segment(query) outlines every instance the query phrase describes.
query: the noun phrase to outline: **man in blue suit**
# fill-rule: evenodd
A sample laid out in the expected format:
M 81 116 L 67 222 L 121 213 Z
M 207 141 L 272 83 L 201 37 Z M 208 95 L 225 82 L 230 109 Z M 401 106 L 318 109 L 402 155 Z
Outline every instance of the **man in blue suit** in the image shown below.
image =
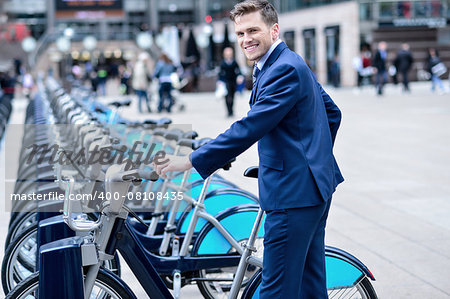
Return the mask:
M 231 13 L 239 45 L 248 59 L 255 62 L 255 80 L 250 100 L 250 110 L 246 117 L 236 122 L 225 132 L 187 157 L 169 157 L 166 162 L 156 166 L 156 171 L 164 177 L 167 171 L 188 169 L 193 166 L 204 179 L 232 158 L 237 156 L 258 141 L 259 162 L 259 198 L 262 209 L 266 211 L 262 283 L 260 298 L 327 298 L 325 271 L 324 230 L 332 195 L 336 187 L 343 179 L 333 155 L 332 149 L 341 118 L 340 110 L 316 80 L 314 75 L 300 56 L 290 50 L 280 39 L 277 13 L 272 5 L 264 0 L 249 0 L 236 4 Z

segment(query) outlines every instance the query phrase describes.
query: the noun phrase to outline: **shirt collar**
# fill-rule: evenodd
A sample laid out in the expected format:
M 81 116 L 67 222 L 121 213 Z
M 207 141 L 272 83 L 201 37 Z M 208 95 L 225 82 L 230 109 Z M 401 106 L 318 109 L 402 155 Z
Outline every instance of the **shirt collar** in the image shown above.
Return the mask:
M 258 61 L 256 65 L 259 70 L 263 70 L 262 69 L 265 63 L 269 57 L 270 55 L 274 50 L 281 42 L 281 39 L 277 39 L 272 45 L 270 48 L 262 58 Z

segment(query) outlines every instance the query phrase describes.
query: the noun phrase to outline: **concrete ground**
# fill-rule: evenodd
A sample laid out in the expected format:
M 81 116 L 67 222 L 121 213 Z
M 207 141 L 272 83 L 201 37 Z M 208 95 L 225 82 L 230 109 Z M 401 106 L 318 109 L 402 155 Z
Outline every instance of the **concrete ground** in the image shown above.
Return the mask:
M 376 96 L 373 88 L 367 87 L 359 91 L 349 88 L 335 89 L 325 88 L 342 110 L 343 118 L 335 146 L 335 155 L 346 180 L 338 188 L 334 196 L 327 229 L 327 244 L 341 248 L 353 254 L 366 264 L 377 279 L 373 284 L 380 298 L 449 298 L 450 292 L 450 214 L 450 95 L 431 94 L 429 82 L 411 84 L 411 93 L 402 93 L 399 86 L 387 86 L 384 97 Z M 225 118 L 225 104 L 211 93 L 181 94 L 178 99 L 187 106 L 184 112 L 175 111 L 170 116 L 177 124 L 191 124 L 201 137 L 214 137 L 247 112 L 249 93 L 236 95 L 236 118 Z M 238 157 L 230 171 L 221 174 L 242 188 L 257 194 L 256 181 L 241 176 L 247 166 L 257 165 L 257 152 L 254 146 Z M 168 114 L 139 114 L 135 105 L 122 111 L 123 116 L 134 119 L 157 118 Z M 19 99 L 14 104 L 15 110 L 12 123 L 23 123 L 25 101 Z M 122 278 L 131 284 L 138 298 L 147 298 L 129 271 L 125 270 Z M 8 215 L 3 208 L 0 212 L 0 244 L 3 245 L 7 230 Z M 183 298 L 201 298 L 194 285 L 182 289 Z M 111 94 L 102 100 L 116 99 L 114 85 L 110 85 Z M 3 246 L 0 246 L 0 258 L 3 254 Z

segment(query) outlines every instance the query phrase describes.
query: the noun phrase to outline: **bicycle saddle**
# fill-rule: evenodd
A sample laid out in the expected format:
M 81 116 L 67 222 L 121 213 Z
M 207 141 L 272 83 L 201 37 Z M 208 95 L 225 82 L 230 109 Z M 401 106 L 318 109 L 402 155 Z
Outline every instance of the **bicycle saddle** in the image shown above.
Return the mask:
M 258 178 L 258 173 L 259 171 L 257 166 L 253 166 L 248 168 L 244 171 L 244 176 L 247 177 L 254 178 Z
M 108 105 L 113 106 L 117 108 L 126 106 L 130 106 L 131 102 L 131 100 L 130 99 L 126 99 L 122 101 L 115 101 L 108 104 Z

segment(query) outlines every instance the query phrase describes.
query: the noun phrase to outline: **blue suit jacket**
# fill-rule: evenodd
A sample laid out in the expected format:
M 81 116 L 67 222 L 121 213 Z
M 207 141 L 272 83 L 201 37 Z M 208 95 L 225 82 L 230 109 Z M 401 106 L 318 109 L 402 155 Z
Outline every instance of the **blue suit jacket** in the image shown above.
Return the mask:
M 191 158 L 193 166 L 204 179 L 232 158 L 238 156 L 258 140 L 259 164 L 259 199 L 262 210 L 270 210 L 314 206 L 330 199 L 336 187 L 343 179 L 335 160 L 332 151 L 334 141 L 341 119 L 341 112 L 316 80 L 314 75 L 301 57 L 292 51 L 282 42 L 273 51 L 264 65 L 253 87 L 250 102 L 251 108 L 246 117 L 236 122 L 225 132 L 212 141 L 192 153 Z

